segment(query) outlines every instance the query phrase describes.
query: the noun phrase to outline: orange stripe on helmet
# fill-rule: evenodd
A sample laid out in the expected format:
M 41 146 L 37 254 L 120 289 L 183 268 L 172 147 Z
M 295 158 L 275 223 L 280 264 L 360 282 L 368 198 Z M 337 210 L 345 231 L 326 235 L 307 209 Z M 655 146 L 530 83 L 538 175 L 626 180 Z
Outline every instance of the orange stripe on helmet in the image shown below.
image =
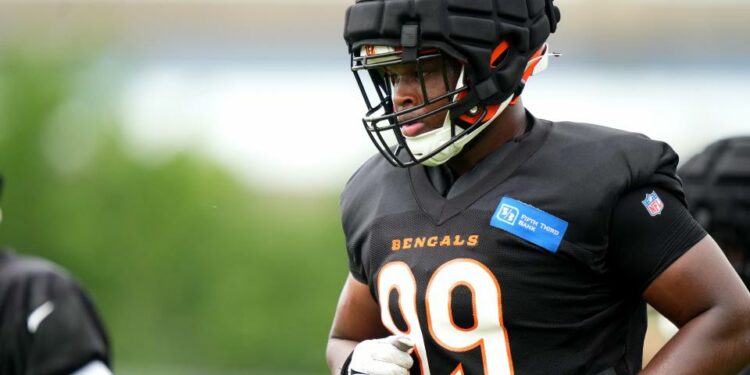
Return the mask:
M 496 68 L 501 60 L 501 58 L 509 48 L 509 43 L 508 45 L 507 41 L 503 41 L 494 49 L 491 55 L 490 63 L 490 67 L 492 68 Z
M 544 46 L 537 50 L 537 51 L 531 58 L 532 63 L 528 66 L 524 72 L 522 79 L 523 82 L 526 82 L 531 75 L 532 75 L 534 70 L 536 67 L 541 61 L 541 57 L 545 49 L 545 47 Z
M 530 61 L 533 61 L 529 65 L 524 72 L 522 76 L 522 84 L 526 83 L 533 73 L 537 65 L 541 62 L 541 58 L 547 47 L 543 46 L 531 57 Z M 520 96 L 516 96 L 511 102 L 510 105 L 515 105 L 517 102 Z

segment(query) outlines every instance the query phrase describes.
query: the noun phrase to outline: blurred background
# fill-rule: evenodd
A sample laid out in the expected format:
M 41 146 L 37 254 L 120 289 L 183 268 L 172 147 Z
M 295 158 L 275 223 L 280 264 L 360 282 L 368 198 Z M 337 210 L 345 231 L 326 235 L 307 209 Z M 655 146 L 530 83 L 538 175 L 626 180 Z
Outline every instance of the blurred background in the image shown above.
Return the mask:
M 341 36 L 346 0 L 80 0 L 0 0 L 0 170 L 6 178 L 0 241 L 24 253 L 46 256 L 67 268 L 91 291 L 104 317 L 113 343 L 116 372 L 126 374 L 324 374 L 324 348 L 338 294 L 347 272 L 344 242 L 338 218 L 338 195 L 350 173 L 374 151 L 359 122 L 364 106 L 348 69 L 349 59 Z M 558 0 L 563 22 L 551 41 L 552 50 L 563 53 L 542 75 L 533 78 L 524 94 L 526 106 L 538 117 L 599 123 L 638 132 L 669 142 L 685 160 L 716 139 L 750 132 L 750 3 L 745 0 Z

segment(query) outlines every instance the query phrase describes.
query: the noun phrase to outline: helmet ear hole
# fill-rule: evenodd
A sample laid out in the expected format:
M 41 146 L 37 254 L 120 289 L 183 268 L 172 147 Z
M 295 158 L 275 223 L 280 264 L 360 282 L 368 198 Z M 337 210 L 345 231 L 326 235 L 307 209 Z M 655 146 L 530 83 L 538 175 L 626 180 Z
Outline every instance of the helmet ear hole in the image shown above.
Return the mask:
M 501 42 L 493 51 L 491 55 L 490 64 L 490 68 L 494 69 L 501 65 L 504 61 L 508 54 L 509 44 L 505 41 Z

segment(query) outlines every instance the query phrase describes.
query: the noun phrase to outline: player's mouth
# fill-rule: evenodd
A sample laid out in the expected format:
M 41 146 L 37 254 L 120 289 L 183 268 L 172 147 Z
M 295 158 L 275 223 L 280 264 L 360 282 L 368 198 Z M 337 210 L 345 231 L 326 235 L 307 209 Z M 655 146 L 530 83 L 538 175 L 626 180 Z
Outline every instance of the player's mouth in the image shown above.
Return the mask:
M 413 137 L 425 132 L 427 130 L 424 122 L 419 121 L 417 122 L 409 123 L 400 127 L 402 134 L 407 137 Z

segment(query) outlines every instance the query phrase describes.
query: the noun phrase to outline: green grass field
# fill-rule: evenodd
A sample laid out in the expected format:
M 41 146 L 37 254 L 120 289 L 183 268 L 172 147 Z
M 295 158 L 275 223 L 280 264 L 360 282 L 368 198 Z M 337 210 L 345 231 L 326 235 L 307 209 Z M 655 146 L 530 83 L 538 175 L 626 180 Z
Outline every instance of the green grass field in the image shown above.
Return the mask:
M 27 57 L 18 53 L 5 53 L 0 60 L 0 169 L 7 179 L 3 200 L 4 220 L 0 228 L 0 243 L 12 246 L 20 252 L 44 256 L 66 267 L 91 291 L 101 311 L 112 340 L 116 371 L 126 374 L 212 373 L 297 374 L 325 372 L 324 347 L 336 300 L 347 271 L 343 237 L 339 224 L 337 192 L 310 196 L 290 196 L 264 192 L 241 183 L 213 163 L 194 154 L 182 153 L 158 162 L 145 163 L 125 147 L 110 96 L 88 94 L 85 100 L 78 99 L 81 73 L 86 62 L 75 59 Z M 78 100 L 75 111 L 70 110 L 70 100 Z

